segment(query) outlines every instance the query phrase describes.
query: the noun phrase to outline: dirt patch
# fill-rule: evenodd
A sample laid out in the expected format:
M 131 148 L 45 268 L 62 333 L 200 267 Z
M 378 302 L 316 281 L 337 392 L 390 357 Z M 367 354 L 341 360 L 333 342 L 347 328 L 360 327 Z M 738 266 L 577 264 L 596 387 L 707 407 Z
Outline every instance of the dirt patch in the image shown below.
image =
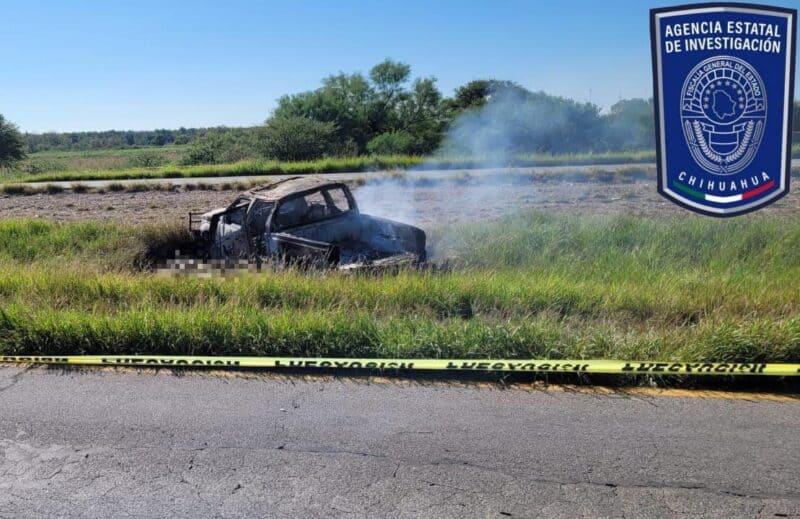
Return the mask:
M 178 191 L 172 192 L 152 191 L 140 192 L 76 193 L 67 191 L 57 194 L 40 194 L 29 196 L 0 196 L 0 218 L 41 218 L 58 221 L 67 221 L 92 219 L 133 224 L 144 224 L 170 223 L 187 221 L 189 211 L 203 211 L 216 207 L 228 205 L 237 192 L 233 191 Z
M 420 182 L 397 185 L 385 183 L 354 188 L 354 194 L 363 212 L 393 218 L 426 227 L 437 227 L 470 222 L 496 219 L 520 209 L 533 208 L 548 212 L 579 214 L 624 214 L 655 218 L 674 216 L 687 216 L 693 213 L 676 206 L 657 194 L 654 180 L 619 183 L 587 182 L 564 182 L 560 183 L 527 181 L 492 185 L 490 195 L 486 184 L 479 182 L 459 180 L 444 182 Z M 27 196 L 0 196 L 0 218 L 41 218 L 58 221 L 94 219 L 132 224 L 185 222 L 189 211 L 203 211 L 228 205 L 237 194 L 234 190 L 210 191 L 179 190 L 171 191 L 84 193 L 65 192 Z M 800 199 L 794 186 L 789 195 L 759 214 L 794 215 L 800 213 Z

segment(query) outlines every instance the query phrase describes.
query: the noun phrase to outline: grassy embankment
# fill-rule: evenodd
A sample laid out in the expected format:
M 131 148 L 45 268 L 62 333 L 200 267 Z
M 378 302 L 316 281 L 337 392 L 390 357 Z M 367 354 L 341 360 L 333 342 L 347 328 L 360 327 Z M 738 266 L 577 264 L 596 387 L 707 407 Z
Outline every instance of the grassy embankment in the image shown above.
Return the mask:
M 66 151 L 50 150 L 31 154 L 15 167 L 16 172 L 7 172 L 6 175 L 25 176 L 62 172 L 77 171 L 101 171 L 156 167 L 179 164 L 190 146 L 184 145 L 170 145 L 161 147 L 151 147 L 116 149 L 104 149 L 81 151 Z
M 491 158 L 397 156 L 370 156 L 322 159 L 311 161 L 289 162 L 258 160 L 246 161 L 230 164 L 185 166 L 172 162 L 156 167 L 113 167 L 115 161 L 133 160 L 147 150 L 120 150 L 130 154 L 127 158 L 119 157 L 107 152 L 99 152 L 95 161 L 93 166 L 86 165 L 64 170 L 57 168 L 47 170 L 27 169 L 7 170 L 0 176 L 3 182 L 34 182 L 143 179 L 156 178 L 192 178 L 315 173 L 358 172 L 393 169 L 408 169 L 422 166 L 437 169 L 464 169 L 491 166 L 515 166 L 524 167 L 593 164 L 598 165 L 624 163 L 652 162 L 655 155 L 651 152 L 632 152 L 564 155 L 538 155 L 520 156 L 510 160 L 496 161 Z M 32 156 L 29 161 L 40 160 L 40 168 L 47 168 L 48 161 Z M 60 152 L 64 154 L 77 152 Z
M 192 182 L 151 182 L 137 181 L 131 182 L 115 181 L 99 186 L 91 185 L 84 182 L 73 182 L 66 186 L 55 183 L 0 183 L 0 195 L 19 195 L 56 194 L 68 191 L 76 193 L 142 192 L 149 191 L 190 191 L 194 190 L 243 191 L 265 183 L 261 176 L 243 179 L 231 179 L 227 181 L 213 182 L 200 178 Z M 601 166 L 588 169 L 562 170 L 555 171 L 543 170 L 500 172 L 481 176 L 480 181 L 513 180 L 521 183 L 530 182 L 543 183 L 560 182 L 630 183 L 642 180 L 654 180 L 656 167 L 632 165 L 607 170 Z M 392 171 L 389 176 L 373 179 L 373 182 L 388 181 L 396 183 L 427 185 L 443 180 L 442 175 L 436 172 L 428 173 L 423 172 L 411 175 L 406 171 Z M 476 179 L 471 171 L 463 171 L 447 180 L 458 182 L 468 182 Z M 352 178 L 344 181 L 352 186 L 362 185 L 366 183 L 365 178 Z
M 471 157 L 371 156 L 321 159 L 312 161 L 292 162 L 253 160 L 229 164 L 188 166 L 181 165 L 187 146 L 168 146 L 150 148 L 86 151 L 51 151 L 32 154 L 14 170 L 0 170 L 0 183 L 99 180 L 122 180 L 160 178 L 191 178 L 316 173 L 359 172 L 392 169 L 408 169 L 422 166 L 441 169 L 465 169 L 488 166 L 535 167 L 581 165 L 599 165 L 654 162 L 655 155 L 653 151 L 593 153 L 558 155 L 539 154 L 535 155 L 521 155 L 511 159 L 498 160 L 490 157 L 477 158 Z M 800 143 L 793 145 L 793 157 L 800 157 Z
M 449 232 L 433 231 L 430 241 L 439 254 L 460 258 L 460 267 L 450 272 L 405 272 L 394 276 L 373 277 L 287 271 L 205 279 L 157 275 L 137 269 L 163 245 L 183 240 L 182 231 L 172 229 L 133 229 L 98 223 L 56 224 L 34 221 L 0 221 L 0 352 L 22 354 L 132 353 L 414 357 L 606 358 L 738 361 L 800 361 L 800 221 L 756 216 L 724 221 L 696 217 L 662 221 L 627 218 L 548 216 L 529 212 L 498 223 Z

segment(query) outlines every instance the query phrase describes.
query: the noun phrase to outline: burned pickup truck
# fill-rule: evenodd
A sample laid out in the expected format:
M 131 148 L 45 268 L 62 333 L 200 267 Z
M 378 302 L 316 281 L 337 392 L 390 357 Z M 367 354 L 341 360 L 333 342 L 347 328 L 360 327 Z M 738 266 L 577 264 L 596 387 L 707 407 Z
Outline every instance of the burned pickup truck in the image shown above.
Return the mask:
M 274 261 L 307 265 L 337 266 L 344 269 L 373 266 L 424 262 L 426 258 L 426 236 L 422 230 L 413 226 L 360 213 L 353 195 L 346 184 L 313 177 L 292 177 L 246 191 L 239 195 L 229 206 L 204 213 L 189 213 L 189 226 L 201 248 L 201 255 L 210 260 L 245 260 L 252 262 Z

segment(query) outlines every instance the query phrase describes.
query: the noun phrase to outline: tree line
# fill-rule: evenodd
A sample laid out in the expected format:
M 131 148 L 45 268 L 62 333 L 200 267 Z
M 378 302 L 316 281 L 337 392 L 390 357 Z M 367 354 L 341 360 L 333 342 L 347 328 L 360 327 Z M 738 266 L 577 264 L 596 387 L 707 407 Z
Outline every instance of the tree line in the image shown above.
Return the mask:
M 227 162 L 248 154 L 280 160 L 305 160 L 328 156 L 348 156 L 368 154 L 426 155 L 435 152 L 468 155 L 539 153 L 573 153 L 612 150 L 637 150 L 654 148 L 652 102 L 644 99 L 621 100 L 605 113 L 596 105 L 529 90 L 513 82 L 497 80 L 474 80 L 456 89 L 452 97 L 443 96 L 434 78 L 412 78 L 410 65 L 387 60 L 372 68 L 367 75 L 339 73 L 325 78 L 318 89 L 280 97 L 275 109 L 264 125 L 244 131 L 217 130 L 208 132 L 193 142 L 187 158 L 190 163 Z
M 218 128 L 141 131 L 123 131 L 20 134 L 13 125 L 0 118 L 0 152 L 7 155 L 0 163 L 7 164 L 29 153 L 50 150 L 86 150 L 190 144 L 184 161 L 189 164 L 230 162 L 255 157 L 283 160 L 304 160 L 330 156 L 348 156 L 368 154 L 400 154 L 425 155 L 437 151 L 454 154 L 569 153 L 646 150 L 654 147 L 653 105 L 651 99 L 624 99 L 616 103 L 605 113 L 596 105 L 527 89 L 513 82 L 493 79 L 472 81 L 456 89 L 452 97 L 444 97 L 433 78 L 412 78 L 410 65 L 386 59 L 372 68 L 368 73 L 336 74 L 326 77 L 318 89 L 280 97 L 275 109 L 263 125 L 249 128 Z M 800 132 L 800 103 L 794 103 L 795 130 Z

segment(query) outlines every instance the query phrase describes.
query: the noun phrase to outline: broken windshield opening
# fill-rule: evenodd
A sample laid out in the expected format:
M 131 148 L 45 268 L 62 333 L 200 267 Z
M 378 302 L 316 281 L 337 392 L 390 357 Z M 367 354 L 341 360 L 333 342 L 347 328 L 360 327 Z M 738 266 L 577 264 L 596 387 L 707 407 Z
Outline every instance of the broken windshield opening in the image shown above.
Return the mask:
M 325 190 L 326 195 L 333 212 L 343 213 L 348 211 L 351 209 L 350 202 L 346 195 L 345 191 L 340 187 L 330 188 Z
M 291 198 L 281 203 L 278 207 L 275 218 L 275 229 L 283 229 L 311 224 L 341 215 L 350 210 L 350 204 L 345 194 L 341 188 L 336 188 L 328 190 L 313 192 L 302 196 Z

